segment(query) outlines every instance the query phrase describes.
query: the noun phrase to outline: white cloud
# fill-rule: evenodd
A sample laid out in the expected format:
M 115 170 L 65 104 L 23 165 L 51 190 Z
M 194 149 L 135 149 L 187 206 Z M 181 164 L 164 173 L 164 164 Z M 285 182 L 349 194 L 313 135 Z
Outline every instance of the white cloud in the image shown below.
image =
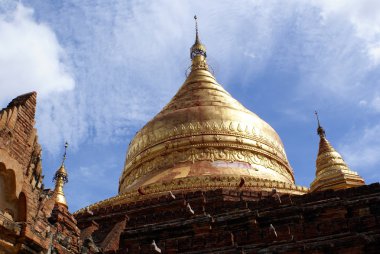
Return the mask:
M 36 22 L 30 10 L 21 5 L 16 12 L 25 20 L 51 36 L 44 36 L 53 39 L 43 47 L 54 48 L 57 69 L 65 70 L 50 82 L 38 82 L 49 85 L 40 89 L 39 115 L 37 121 L 41 141 L 45 149 L 55 152 L 65 138 L 75 147 L 88 140 L 104 143 L 115 142 L 128 143 L 131 132 L 151 118 L 167 102 L 184 80 L 184 73 L 189 64 L 188 50 L 194 39 L 194 27 L 192 16 L 198 13 L 201 37 L 208 49 L 209 60 L 219 81 L 231 90 L 241 83 L 253 85 L 253 79 L 262 73 L 283 68 L 299 78 L 299 83 L 289 85 L 288 93 L 294 93 L 295 87 L 307 94 L 295 95 L 291 97 L 311 99 L 313 103 L 323 96 L 348 95 L 373 89 L 362 89 L 367 85 L 357 85 L 367 72 L 359 64 L 368 64 L 357 55 L 358 46 L 349 31 L 345 30 L 348 22 L 354 24 L 361 39 L 366 34 L 371 34 L 374 44 L 376 29 L 368 25 L 370 21 L 377 20 L 376 10 L 369 14 L 355 2 L 347 6 L 341 1 L 325 1 L 312 5 L 308 2 L 291 1 L 286 5 L 272 1 L 243 1 L 235 4 L 232 9 L 230 3 L 222 1 L 213 1 L 208 8 L 202 1 L 184 1 L 174 3 L 167 1 L 134 4 L 116 0 L 113 4 L 83 1 L 79 4 L 69 4 L 77 1 L 69 0 L 67 4 L 57 6 L 54 2 L 34 2 L 36 17 L 44 23 Z M 69 58 L 76 81 L 75 90 L 58 94 L 50 92 L 61 88 L 70 88 L 68 80 L 74 82 L 62 61 L 65 55 L 50 27 L 57 31 Z M 339 21 L 326 18 L 325 24 L 319 19 L 319 10 L 326 16 L 339 16 Z M 1 21 L 17 28 L 15 18 Z M 27 71 L 33 74 L 47 69 L 39 66 L 37 71 L 30 67 Z M 269 84 L 272 90 L 277 90 L 276 84 Z M 14 82 L 20 82 L 13 76 Z M 22 92 L 16 89 L 16 95 Z M 359 20 L 365 25 L 358 25 Z M 364 100 L 371 101 L 363 95 Z
M 339 18 L 348 20 L 354 26 L 356 34 L 358 37 L 365 41 L 368 55 L 375 65 L 380 63 L 380 49 L 379 45 L 380 41 L 380 1 L 376 0 L 333 0 L 335 1 L 327 0 L 315 0 L 311 2 L 322 9 L 322 17 L 327 18 L 330 16 L 339 16 Z
M 26 92 L 37 91 L 40 99 L 52 92 L 59 92 L 69 90 L 74 88 L 74 80 L 64 63 L 65 57 L 65 53 L 58 41 L 53 31 L 45 24 L 37 22 L 33 16 L 33 10 L 18 3 L 15 9 L 0 15 L 0 62 L 0 102 L 5 103 L 15 96 Z
M 380 113 L 380 96 L 378 95 L 374 97 L 371 103 L 372 108 L 377 112 Z
M 368 53 L 371 59 L 375 65 L 379 64 L 380 62 L 380 45 L 369 45 L 368 48 Z
M 369 101 L 365 100 L 360 100 L 358 104 L 360 107 L 364 108 L 369 109 L 371 113 L 380 113 L 380 97 L 379 95 L 375 93 Z
M 368 102 L 365 100 L 360 100 L 358 104 L 360 107 L 364 107 L 367 106 Z
M 246 51 L 242 54 L 245 56 L 250 57 L 248 58 L 255 59 L 256 57 L 257 56 L 253 53 L 248 51 Z
M 69 183 L 66 187 L 65 193 L 66 192 L 71 211 L 79 210 L 82 207 L 116 194 L 118 183 L 119 171 L 120 169 L 118 163 L 116 166 L 114 156 L 110 155 L 109 157 L 105 158 L 101 161 L 98 160 L 97 163 L 93 164 L 79 165 L 77 169 L 73 168 L 68 165 L 66 166 L 68 171 L 69 179 Z M 103 193 L 100 193 L 99 189 L 103 189 Z M 92 190 L 90 191 L 82 191 L 84 190 Z
M 345 159 L 351 167 L 355 168 L 359 168 L 363 171 L 369 171 L 369 168 L 380 163 L 380 158 L 379 154 L 380 148 L 380 124 L 377 124 L 370 127 L 366 128 L 361 132 L 357 130 L 349 135 L 345 143 L 340 146 L 340 150 L 344 156 Z

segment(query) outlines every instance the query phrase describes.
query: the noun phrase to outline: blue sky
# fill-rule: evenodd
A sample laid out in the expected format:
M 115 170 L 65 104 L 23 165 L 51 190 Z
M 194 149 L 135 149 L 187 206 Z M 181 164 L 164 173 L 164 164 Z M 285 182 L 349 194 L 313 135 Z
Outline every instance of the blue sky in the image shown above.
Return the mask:
M 68 0 L 62 1 L 18 1 L 0 0 L 0 107 L 5 107 L 10 100 L 20 94 L 34 90 L 38 92 L 38 107 L 36 124 L 43 149 L 43 166 L 46 187 L 53 187 L 51 179 L 61 160 L 65 139 L 71 144 L 68 154 L 67 166 L 70 180 L 65 189 L 71 211 L 116 194 L 128 144 L 135 133 L 167 103 L 184 81 L 186 69 L 190 66 L 189 50 L 194 40 L 194 14 L 198 15 L 201 40 L 207 47 L 208 59 L 218 81 L 237 99 L 267 122 L 279 133 L 294 171 L 297 184 L 309 186 L 314 177 L 318 140 L 314 110 L 318 110 L 329 140 L 342 155 L 351 168 L 364 177 L 367 183 L 378 182 L 380 177 L 380 2 L 376 0 L 267 1 L 117 1 Z

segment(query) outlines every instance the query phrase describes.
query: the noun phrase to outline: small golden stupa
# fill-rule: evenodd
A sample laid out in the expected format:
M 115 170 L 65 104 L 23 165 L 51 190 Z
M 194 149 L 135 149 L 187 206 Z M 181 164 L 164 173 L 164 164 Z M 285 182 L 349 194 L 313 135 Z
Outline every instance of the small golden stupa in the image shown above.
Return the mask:
M 65 149 L 62 162 L 61 165 L 54 175 L 53 181 L 55 181 L 54 196 L 55 194 L 55 203 L 63 205 L 67 208 L 67 204 L 63 189 L 64 185 L 68 182 L 68 175 L 66 171 L 64 163 L 65 163 L 68 144 L 66 141 L 65 145 Z
M 310 190 L 311 192 L 320 191 L 331 189 L 336 190 L 349 188 L 364 185 L 365 183 L 363 179 L 359 176 L 357 172 L 351 171 L 345 162 L 340 154 L 333 148 L 329 142 L 326 137 L 325 131 L 320 124 L 317 112 L 316 113 L 318 123 L 318 127 L 317 132 L 320 137 L 319 148 L 318 154 L 316 162 L 316 176 L 315 180 L 311 183 Z
M 124 167 L 119 184 L 119 196 L 138 191 L 141 194 L 155 193 L 191 189 L 236 188 L 246 188 L 262 190 L 276 190 L 283 193 L 304 194 L 308 188 L 296 186 L 292 169 L 287 159 L 281 139 L 272 127 L 255 114 L 247 109 L 230 95 L 216 80 L 210 71 L 206 60 L 207 56 L 205 47 L 200 41 L 196 22 L 196 37 L 194 45 L 190 48 L 191 69 L 183 85 L 167 105 L 135 135 L 129 146 Z

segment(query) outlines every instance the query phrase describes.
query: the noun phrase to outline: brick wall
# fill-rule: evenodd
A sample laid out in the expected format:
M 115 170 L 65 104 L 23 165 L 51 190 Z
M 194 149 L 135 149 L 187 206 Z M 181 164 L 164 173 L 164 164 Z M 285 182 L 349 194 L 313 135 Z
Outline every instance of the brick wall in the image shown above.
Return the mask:
M 93 236 L 100 245 L 112 231 L 113 227 L 124 215 L 127 219 L 125 229 L 119 235 L 120 239 L 119 246 L 104 253 L 155 253 L 155 247 L 160 249 L 164 253 L 375 253 L 380 247 L 380 184 L 372 185 L 337 191 L 327 191 L 299 196 L 284 195 L 280 196 L 265 192 L 246 192 L 220 190 L 200 192 L 202 191 L 177 194 L 175 200 L 168 194 L 161 197 L 92 211 L 92 215 L 88 214 L 78 215 L 77 220 L 81 223 L 92 221 L 96 222 L 100 229 L 93 231 Z
M 36 108 L 36 93 L 32 92 L 15 98 L 8 106 L 0 111 L 0 176 L 2 181 L 6 183 L 6 191 L 0 191 L 0 238 L 2 242 L 0 246 L 0 253 L 35 253 L 46 252 L 50 246 L 60 250 L 60 253 L 79 253 L 79 230 L 76 226 L 76 221 L 66 209 L 61 210 L 59 218 L 53 222 L 49 222 L 54 206 L 52 191 L 43 189 L 42 179 L 41 148 L 38 142 L 37 132 L 34 127 Z M 2 210 L 11 211 L 13 218 Z M 71 238 L 69 246 L 63 240 Z M 4 214 L 9 217 L 4 221 Z

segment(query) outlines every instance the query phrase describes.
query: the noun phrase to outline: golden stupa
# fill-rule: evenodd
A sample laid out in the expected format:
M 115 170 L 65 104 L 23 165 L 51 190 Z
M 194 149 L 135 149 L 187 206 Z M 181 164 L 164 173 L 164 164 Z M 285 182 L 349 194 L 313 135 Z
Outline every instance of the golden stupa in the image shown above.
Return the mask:
M 190 56 L 192 61 L 191 70 L 184 83 L 176 94 L 164 108 L 136 134 L 129 146 L 124 167 L 119 184 L 119 195 L 125 195 L 129 193 L 136 193 L 143 194 L 192 189 L 229 188 L 246 188 L 264 190 L 275 190 L 285 193 L 301 194 L 306 192 L 307 188 L 296 186 L 292 169 L 287 159 L 282 142 L 275 130 L 268 124 L 255 114 L 247 109 L 230 95 L 217 81 L 209 70 L 206 60 L 207 55 L 205 46 L 199 41 L 198 30 L 196 26 L 196 37 L 194 45 L 190 48 Z
M 316 162 L 316 176 L 310 187 L 311 192 L 327 190 L 328 189 L 335 189 L 333 190 L 343 189 L 360 186 L 364 185 L 365 183 L 363 178 L 359 176 L 357 172 L 351 171 L 345 162 L 340 154 L 333 148 L 329 142 L 326 137 L 325 131 L 320 124 L 319 119 L 316 112 L 318 123 L 318 127 L 317 132 L 320 137 L 319 147 L 318 154 Z
M 53 179 L 55 182 L 54 194 L 55 196 L 55 203 L 63 205 L 67 207 L 66 197 L 65 197 L 63 189 L 64 185 L 64 184 L 68 182 L 68 175 L 66 171 L 64 163 L 66 159 L 66 155 L 68 144 L 66 141 L 65 146 L 65 150 L 61 166 L 59 168 L 56 172 Z

